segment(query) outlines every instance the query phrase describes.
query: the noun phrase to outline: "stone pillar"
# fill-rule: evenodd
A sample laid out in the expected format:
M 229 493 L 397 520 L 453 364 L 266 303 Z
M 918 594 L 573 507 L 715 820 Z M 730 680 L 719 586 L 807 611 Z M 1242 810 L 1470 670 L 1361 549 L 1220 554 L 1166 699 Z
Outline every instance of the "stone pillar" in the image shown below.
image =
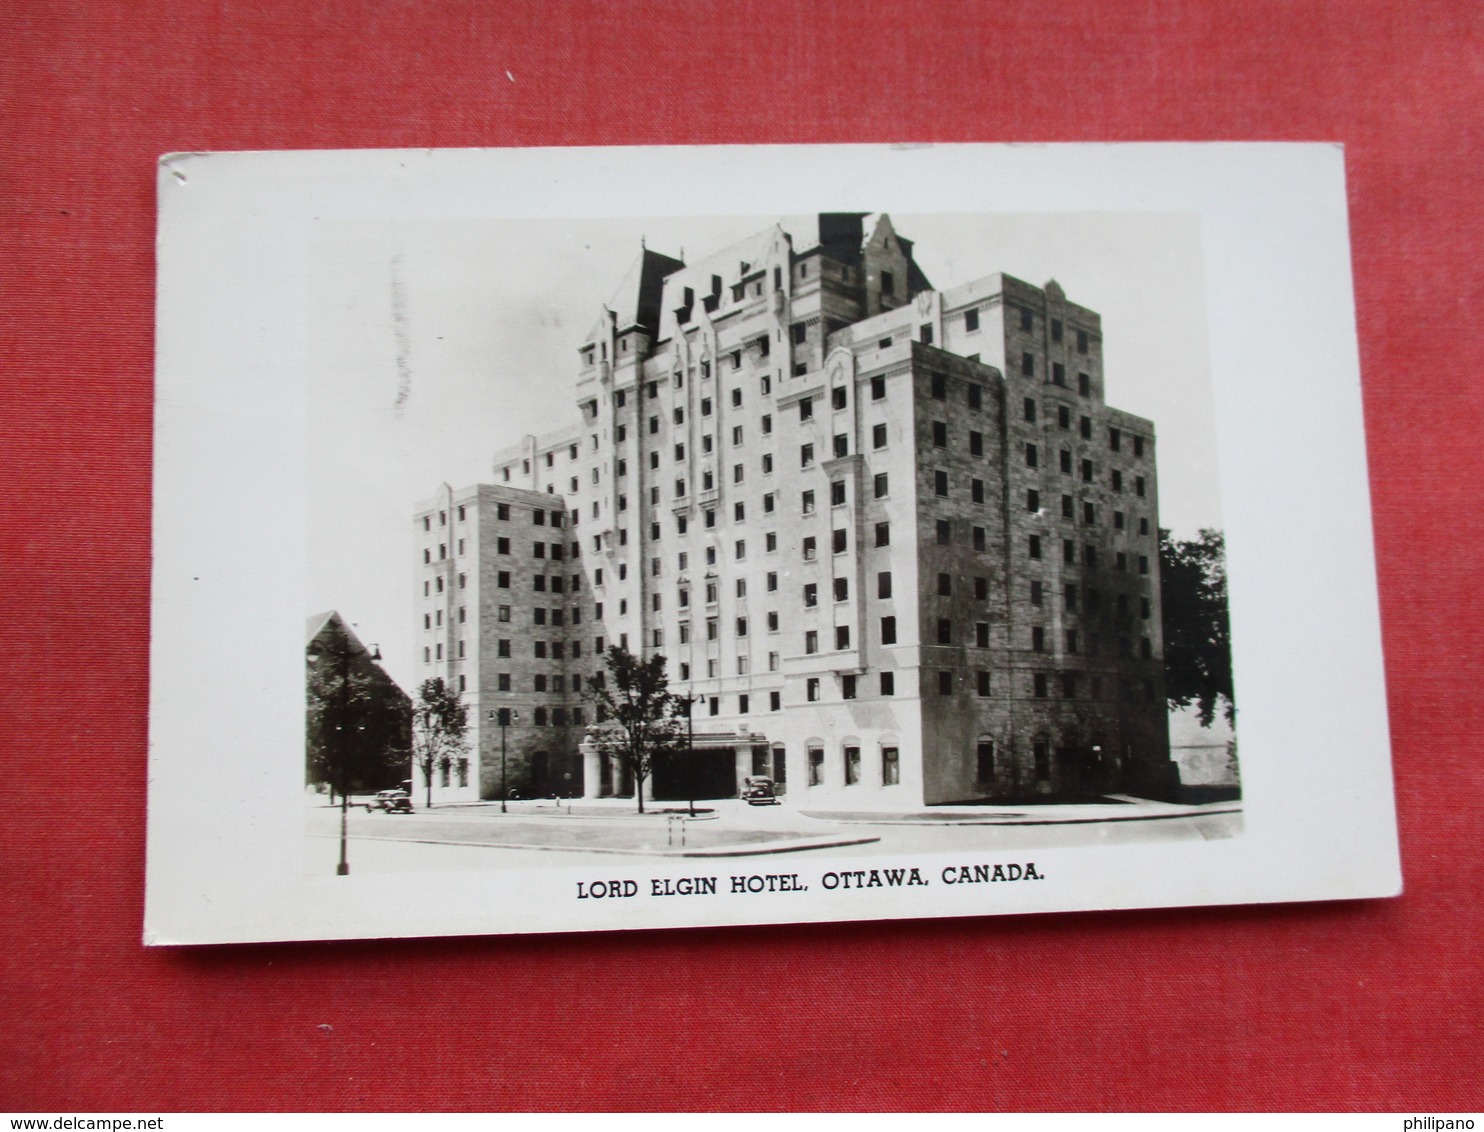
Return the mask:
M 596 798 L 600 796 L 601 784 L 601 758 L 595 744 L 585 739 L 579 746 L 583 761 L 583 798 Z

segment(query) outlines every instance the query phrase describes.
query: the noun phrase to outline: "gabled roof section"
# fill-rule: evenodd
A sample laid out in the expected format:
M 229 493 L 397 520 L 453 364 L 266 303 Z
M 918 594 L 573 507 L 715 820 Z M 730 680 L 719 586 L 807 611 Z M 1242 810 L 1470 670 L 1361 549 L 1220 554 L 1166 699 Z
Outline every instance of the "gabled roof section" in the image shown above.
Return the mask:
M 310 616 L 306 621 L 306 648 L 318 638 L 329 632 L 348 641 L 351 652 L 366 652 L 365 646 L 337 611 L 333 610 Z
M 658 329 L 663 282 L 666 276 L 686 266 L 681 260 L 644 248 L 626 274 L 608 307 L 616 317 L 616 329 L 621 332 L 637 326 L 653 334 Z

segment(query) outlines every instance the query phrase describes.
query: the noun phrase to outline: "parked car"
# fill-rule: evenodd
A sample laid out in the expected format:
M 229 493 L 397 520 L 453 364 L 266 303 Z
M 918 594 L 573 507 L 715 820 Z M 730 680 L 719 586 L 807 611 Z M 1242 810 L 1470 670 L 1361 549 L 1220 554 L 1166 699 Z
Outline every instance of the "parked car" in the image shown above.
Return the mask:
M 749 805 L 768 805 L 781 804 L 776 794 L 773 780 L 765 776 L 749 776 L 744 779 L 741 796 Z
M 380 791 L 373 800 L 366 805 L 367 812 L 413 813 L 410 795 L 405 791 L 398 789 Z

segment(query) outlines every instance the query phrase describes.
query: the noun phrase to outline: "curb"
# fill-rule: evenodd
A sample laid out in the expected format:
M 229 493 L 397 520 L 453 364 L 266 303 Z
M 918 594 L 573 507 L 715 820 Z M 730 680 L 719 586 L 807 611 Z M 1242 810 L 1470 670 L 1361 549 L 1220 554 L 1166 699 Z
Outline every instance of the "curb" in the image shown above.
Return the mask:
M 805 839 L 770 844 L 740 845 L 699 848 L 634 849 L 607 847 L 539 845 L 502 842 L 460 841 L 446 839 L 390 837 L 359 838 L 353 840 L 458 846 L 476 848 L 654 857 L 722 858 L 769 855 L 818 849 L 837 848 L 878 842 L 881 838 L 866 836 Z M 314 835 L 321 839 L 338 840 L 338 835 Z

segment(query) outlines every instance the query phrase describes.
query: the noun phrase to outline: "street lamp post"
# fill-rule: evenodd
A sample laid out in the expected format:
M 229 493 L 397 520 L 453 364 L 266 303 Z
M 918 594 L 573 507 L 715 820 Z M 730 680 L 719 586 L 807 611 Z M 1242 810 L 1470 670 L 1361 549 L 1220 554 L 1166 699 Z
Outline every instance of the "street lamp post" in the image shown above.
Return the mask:
M 691 796 L 689 800 L 689 815 L 695 817 L 694 795 L 695 791 L 694 777 L 695 769 L 695 759 L 693 729 L 693 708 L 696 698 L 690 695 L 691 688 L 687 688 L 688 695 L 684 698 L 687 725 L 686 779 L 688 786 L 688 792 Z
M 496 717 L 501 733 L 501 813 L 507 813 L 508 787 L 506 775 L 506 728 L 519 719 L 518 709 L 501 708 L 491 713 Z
M 348 851 L 348 820 L 349 752 L 348 719 L 350 708 L 350 669 L 352 654 L 349 638 L 342 640 L 342 647 L 339 651 L 340 669 L 340 710 L 336 725 L 336 757 L 339 773 L 338 786 L 341 798 L 340 857 L 336 872 L 338 876 L 349 876 Z M 369 659 L 374 662 L 382 660 L 378 645 L 373 644 L 368 654 Z M 325 651 L 317 646 L 311 651 L 311 659 L 318 661 Z

